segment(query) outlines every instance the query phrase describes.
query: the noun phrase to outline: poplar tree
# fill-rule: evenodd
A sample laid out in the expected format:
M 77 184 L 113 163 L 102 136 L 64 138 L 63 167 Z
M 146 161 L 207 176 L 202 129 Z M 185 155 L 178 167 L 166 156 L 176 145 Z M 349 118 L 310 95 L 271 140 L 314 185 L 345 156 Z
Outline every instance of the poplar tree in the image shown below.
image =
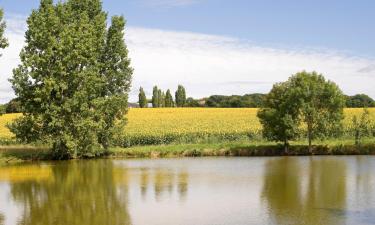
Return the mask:
M 158 108 L 159 106 L 159 96 L 158 87 L 156 86 L 153 87 L 152 103 L 153 108 Z
M 140 109 L 141 108 L 147 108 L 147 99 L 143 88 L 141 87 L 140 86 L 139 93 L 139 101 L 138 101 Z
M 186 103 L 186 93 L 185 89 L 182 85 L 178 85 L 178 88 L 175 94 L 175 99 L 177 108 L 178 107 L 184 107 Z
M 164 100 L 165 96 L 164 92 L 160 89 L 158 91 L 158 107 L 164 107 Z
M 124 115 L 127 111 L 127 97 L 131 82 L 132 70 L 128 56 L 128 51 L 123 39 L 125 22 L 123 17 L 114 16 L 108 31 L 106 21 L 108 16 L 102 9 L 102 4 L 100 0 L 69 0 L 55 4 L 50 0 L 41 0 L 39 8 L 33 11 L 27 20 L 28 28 L 25 35 L 25 46 L 20 52 L 21 64 L 14 70 L 11 82 L 14 90 L 24 109 L 24 116 L 16 120 L 10 127 L 18 139 L 25 142 L 38 141 L 49 143 L 56 158 L 92 157 L 101 154 L 108 149 L 112 136 L 121 129 L 125 123 Z
M 174 105 L 173 98 L 169 89 L 168 89 L 165 96 L 165 107 L 174 107 Z

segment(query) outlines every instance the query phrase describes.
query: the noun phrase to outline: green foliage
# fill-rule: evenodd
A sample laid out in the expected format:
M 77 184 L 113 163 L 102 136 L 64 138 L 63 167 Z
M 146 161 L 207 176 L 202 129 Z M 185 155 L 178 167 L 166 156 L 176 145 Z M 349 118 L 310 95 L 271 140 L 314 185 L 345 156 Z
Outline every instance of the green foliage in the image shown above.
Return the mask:
M 3 20 L 3 11 L 4 10 L 0 9 L 0 49 L 2 49 L 6 48 L 9 44 L 8 45 L 8 41 L 4 36 L 4 34 L 6 26 L 5 22 Z M 6 111 L 6 105 L 0 105 L 0 115 L 4 114 Z M 1 53 L 0 55 L 1 57 Z
M 0 49 L 4 49 L 4 48 L 8 47 L 9 44 L 7 38 L 4 37 L 4 33 L 6 28 L 6 24 L 3 20 L 3 14 L 4 14 L 2 9 L 0 9 Z M 1 53 L 0 55 L 1 57 Z
M 5 114 L 6 110 L 6 105 L 2 104 L 0 104 L 0 116 L 4 114 Z
M 258 117 L 263 127 L 263 135 L 267 140 L 276 141 L 280 141 L 284 143 L 284 148 L 286 153 L 288 151 L 289 141 L 297 138 L 298 132 L 298 110 L 293 103 L 289 99 L 288 89 L 291 87 L 289 82 L 275 84 L 269 94 L 267 95 L 264 103 L 265 107 L 260 109 L 257 114 Z
M 158 107 L 164 107 L 165 101 L 165 96 L 164 92 L 162 92 L 159 88 L 158 93 Z
M 346 96 L 346 107 L 351 108 L 358 108 L 371 107 L 375 107 L 375 102 L 372 98 L 367 95 L 363 94 L 356 94 L 358 95 L 350 96 Z
M 188 99 L 187 97 L 186 104 L 185 106 L 188 107 L 201 107 L 201 106 L 198 101 L 199 100 L 196 100 L 191 97 L 189 97 Z
M 266 107 L 259 112 L 258 116 L 264 128 L 264 135 L 268 140 L 282 141 L 287 145 L 287 141 L 296 137 L 297 130 L 303 123 L 307 128 L 307 136 L 309 143 L 309 149 L 311 152 L 312 140 L 319 138 L 324 138 L 339 133 L 342 127 L 344 100 L 343 94 L 336 84 L 330 81 L 326 81 L 324 77 L 315 72 L 309 73 L 304 71 L 291 76 L 288 81 L 275 85 L 266 99 Z
M 21 53 L 21 63 L 14 71 L 11 81 L 15 92 L 24 110 L 24 116 L 10 126 L 18 139 L 29 142 L 35 140 L 50 143 L 56 158 L 91 157 L 102 153 L 108 148 L 111 138 L 125 123 L 124 115 L 127 111 L 127 96 L 130 86 L 132 71 L 126 45 L 123 40 L 125 21 L 123 17 L 114 16 L 108 31 L 106 27 L 107 14 L 102 11 L 102 5 L 100 0 L 83 1 L 77 0 L 70 0 L 58 3 L 54 5 L 52 0 L 42 0 L 38 9 L 33 11 L 27 20 L 28 28 L 26 32 L 26 44 Z
M 309 143 L 309 148 L 311 151 L 311 141 L 318 138 L 323 138 L 337 134 L 342 130 L 342 121 L 344 117 L 343 109 L 345 104 L 344 96 L 342 92 L 336 84 L 330 81 L 326 81 L 323 75 L 314 72 L 310 73 L 303 71 L 292 76 L 288 81 L 290 84 L 290 89 L 288 87 L 289 103 L 296 105 L 299 111 L 299 116 L 301 120 L 307 127 L 307 136 Z
M 370 115 L 369 111 L 365 108 L 362 114 L 359 119 L 355 114 L 352 118 L 353 128 L 353 134 L 355 139 L 355 143 L 356 145 L 360 145 L 362 138 L 371 135 L 372 123 L 371 118 L 370 120 Z
M 140 87 L 139 92 L 139 101 L 138 101 L 140 109 L 141 108 L 147 108 L 148 101 L 147 100 L 145 93 L 142 87 Z
M 174 102 L 173 98 L 169 89 L 168 89 L 165 96 L 165 107 L 174 107 Z
M 263 94 L 256 93 L 254 94 L 247 94 L 243 96 L 235 95 L 230 96 L 218 95 L 213 95 L 207 98 L 205 104 L 205 106 L 209 107 L 222 108 L 259 108 L 264 106 L 265 96 L 267 95 Z
M 178 88 L 175 94 L 175 99 L 177 108 L 178 107 L 184 107 L 186 103 L 186 93 L 185 89 L 182 85 L 178 85 Z
M 157 86 L 154 86 L 153 88 L 152 103 L 153 108 L 158 108 L 159 106 L 159 90 Z

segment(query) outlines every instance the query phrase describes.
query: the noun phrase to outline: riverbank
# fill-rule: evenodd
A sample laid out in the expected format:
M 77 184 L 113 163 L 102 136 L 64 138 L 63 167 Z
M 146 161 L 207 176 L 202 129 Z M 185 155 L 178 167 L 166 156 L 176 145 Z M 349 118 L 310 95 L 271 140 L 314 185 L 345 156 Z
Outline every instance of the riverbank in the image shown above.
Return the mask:
M 191 144 L 177 144 L 165 145 L 137 146 L 126 148 L 116 147 L 110 148 L 109 152 L 101 158 L 157 158 L 180 157 L 196 157 L 219 156 L 285 156 L 283 145 L 278 145 L 272 142 L 255 141 L 251 142 L 245 141 L 240 142 L 205 143 Z M 354 145 L 352 140 L 332 140 L 317 142 L 313 147 L 313 153 L 309 153 L 307 145 L 303 141 L 292 142 L 287 155 L 293 156 L 316 155 L 375 155 L 375 139 L 371 138 L 363 141 L 363 143 L 359 146 Z M 0 164 L 13 163 L 27 161 L 31 161 L 50 160 L 52 157 L 47 147 L 40 146 L 20 145 L 8 145 L 6 146 L 0 146 Z

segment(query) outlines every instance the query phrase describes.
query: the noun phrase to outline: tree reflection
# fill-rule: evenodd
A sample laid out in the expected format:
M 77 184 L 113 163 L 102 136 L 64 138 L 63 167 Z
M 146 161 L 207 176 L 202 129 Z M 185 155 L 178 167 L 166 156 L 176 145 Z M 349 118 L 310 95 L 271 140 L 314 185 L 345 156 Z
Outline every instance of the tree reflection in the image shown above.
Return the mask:
M 111 161 L 107 160 L 98 160 L 96 161 L 78 161 L 59 163 L 52 167 L 53 175 L 51 179 L 40 181 L 34 181 L 30 180 L 23 182 L 18 182 L 12 183 L 11 190 L 14 199 L 24 205 L 24 214 L 20 224 L 52 224 L 56 225 L 60 224 L 64 225 L 87 224 L 93 225 L 112 224 L 131 224 L 127 206 L 127 192 L 126 188 L 117 188 L 113 171 L 113 165 Z
M 4 218 L 3 214 L 0 213 L 0 225 L 2 225 L 4 222 Z
M 154 187 L 155 197 L 157 201 L 160 201 L 163 193 L 169 193 L 169 195 L 171 195 L 173 190 L 174 176 L 174 175 L 173 171 L 165 169 L 162 169 L 158 168 L 157 170 L 156 168 L 154 179 Z
M 270 160 L 265 164 L 264 184 L 263 186 L 262 197 L 267 203 L 269 212 L 277 222 L 277 224 L 291 224 L 295 219 L 296 214 L 298 214 L 302 206 L 301 185 L 301 177 L 299 171 L 301 171 L 300 163 L 292 158 L 285 157 L 280 159 Z
M 268 209 L 270 214 L 277 224 L 343 224 L 346 204 L 346 165 L 344 160 L 336 159 L 325 159 L 319 158 L 315 159 L 311 158 L 308 162 L 303 163 L 297 158 L 282 158 L 268 161 L 265 165 L 264 185 L 262 195 L 263 200 L 267 203 Z

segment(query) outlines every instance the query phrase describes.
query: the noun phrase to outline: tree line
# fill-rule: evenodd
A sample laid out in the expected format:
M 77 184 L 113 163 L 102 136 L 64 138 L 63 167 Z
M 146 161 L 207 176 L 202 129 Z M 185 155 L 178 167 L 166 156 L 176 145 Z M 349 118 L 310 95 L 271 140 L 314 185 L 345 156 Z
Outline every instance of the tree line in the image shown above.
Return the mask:
M 138 98 L 138 103 L 140 108 L 147 108 L 149 103 L 151 103 L 153 108 L 170 107 L 186 107 L 191 106 L 189 103 L 189 98 L 187 99 L 186 95 L 186 91 L 183 85 L 178 85 L 178 87 L 175 93 L 175 97 L 174 99 L 172 95 L 170 89 L 169 89 L 165 92 L 158 88 L 158 86 L 154 86 L 153 89 L 152 96 L 151 100 L 148 100 L 145 93 L 144 89 L 140 86 Z

